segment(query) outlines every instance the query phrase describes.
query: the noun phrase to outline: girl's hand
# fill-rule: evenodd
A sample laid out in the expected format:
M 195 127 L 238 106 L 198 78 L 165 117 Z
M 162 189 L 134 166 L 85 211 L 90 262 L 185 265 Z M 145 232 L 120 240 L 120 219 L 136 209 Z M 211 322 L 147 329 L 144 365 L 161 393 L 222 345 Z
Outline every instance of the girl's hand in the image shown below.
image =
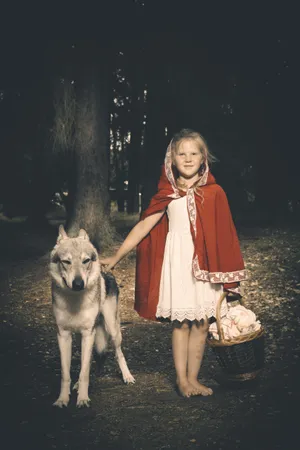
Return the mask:
M 111 256 L 111 257 L 106 258 L 99 261 L 101 265 L 105 266 L 105 269 L 108 271 L 114 268 L 114 267 L 118 262 L 119 261 L 115 256 Z

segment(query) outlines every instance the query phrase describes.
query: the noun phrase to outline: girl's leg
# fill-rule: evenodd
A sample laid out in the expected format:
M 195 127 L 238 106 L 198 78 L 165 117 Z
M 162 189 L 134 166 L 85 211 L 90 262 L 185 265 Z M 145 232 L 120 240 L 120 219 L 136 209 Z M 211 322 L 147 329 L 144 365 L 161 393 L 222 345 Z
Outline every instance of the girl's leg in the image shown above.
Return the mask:
M 202 362 L 209 325 L 206 319 L 204 323 L 194 322 L 191 327 L 189 338 L 188 349 L 188 370 L 187 375 L 189 383 L 193 386 L 196 391 L 196 395 L 203 395 L 205 396 L 210 395 L 214 392 L 211 389 L 198 382 L 198 376 Z
M 176 373 L 176 382 L 180 393 L 185 397 L 189 397 L 196 394 L 196 390 L 189 382 L 187 375 L 188 350 L 188 346 L 190 331 L 190 327 L 188 321 L 183 321 L 185 322 L 173 324 L 172 343 L 173 355 Z

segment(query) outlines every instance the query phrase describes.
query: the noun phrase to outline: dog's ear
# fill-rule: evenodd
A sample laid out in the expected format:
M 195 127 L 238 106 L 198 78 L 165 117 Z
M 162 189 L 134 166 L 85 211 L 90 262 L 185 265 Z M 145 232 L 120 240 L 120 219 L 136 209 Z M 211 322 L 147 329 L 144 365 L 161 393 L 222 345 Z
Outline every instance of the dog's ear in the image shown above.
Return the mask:
M 84 229 L 80 229 L 78 237 L 82 239 L 89 240 L 89 237 L 87 233 Z
M 61 240 L 68 239 L 68 236 L 62 224 L 59 227 L 59 232 L 57 240 L 57 242 L 58 244 Z

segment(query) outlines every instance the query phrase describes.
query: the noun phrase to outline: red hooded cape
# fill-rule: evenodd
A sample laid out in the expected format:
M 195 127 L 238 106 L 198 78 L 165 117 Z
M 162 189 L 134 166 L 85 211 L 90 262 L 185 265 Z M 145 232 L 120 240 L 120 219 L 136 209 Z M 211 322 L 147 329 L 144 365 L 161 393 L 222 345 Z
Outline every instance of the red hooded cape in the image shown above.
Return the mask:
M 229 207 L 226 195 L 222 188 L 215 181 L 213 175 L 209 172 L 208 167 L 204 175 L 200 194 L 189 188 L 187 192 L 179 190 L 174 183 L 173 175 L 169 172 L 170 164 L 164 164 L 158 187 L 158 191 L 151 201 L 148 208 L 143 213 L 141 219 L 160 211 L 165 210 L 170 202 L 187 194 L 187 206 L 190 219 L 192 236 L 194 244 L 193 273 L 196 279 L 213 283 L 222 283 L 225 289 L 235 290 L 240 281 L 246 280 L 246 273 L 237 235 Z M 156 320 L 156 310 L 159 298 L 159 289 L 166 237 L 168 232 L 168 219 L 166 213 L 161 219 L 141 242 L 137 248 L 135 303 L 134 307 L 140 316 L 149 319 Z

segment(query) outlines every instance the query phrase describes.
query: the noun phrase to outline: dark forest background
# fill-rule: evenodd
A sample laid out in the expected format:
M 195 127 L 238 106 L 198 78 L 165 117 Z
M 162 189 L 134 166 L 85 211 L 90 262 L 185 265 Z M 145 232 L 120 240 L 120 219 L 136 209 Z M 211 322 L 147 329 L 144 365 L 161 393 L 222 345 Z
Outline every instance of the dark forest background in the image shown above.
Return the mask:
M 87 5 L 45 3 L 31 8 L 30 4 L 7 8 L 2 16 L 0 90 L 0 212 L 7 217 L 26 216 L 29 224 L 42 225 L 51 204 L 59 201 L 65 206 L 67 227 L 70 233 L 76 233 L 80 227 L 85 227 L 99 246 L 110 237 L 109 213 L 112 199 L 120 212 L 135 213 L 146 207 L 155 190 L 166 147 L 174 132 L 185 127 L 196 129 L 206 138 L 210 149 L 218 159 L 211 170 L 228 195 L 234 218 L 240 223 L 268 225 L 286 222 L 298 223 L 300 215 L 299 138 L 299 39 L 295 13 L 286 1 L 275 5 L 270 2 L 223 2 L 113 0 L 100 2 L 92 9 Z

